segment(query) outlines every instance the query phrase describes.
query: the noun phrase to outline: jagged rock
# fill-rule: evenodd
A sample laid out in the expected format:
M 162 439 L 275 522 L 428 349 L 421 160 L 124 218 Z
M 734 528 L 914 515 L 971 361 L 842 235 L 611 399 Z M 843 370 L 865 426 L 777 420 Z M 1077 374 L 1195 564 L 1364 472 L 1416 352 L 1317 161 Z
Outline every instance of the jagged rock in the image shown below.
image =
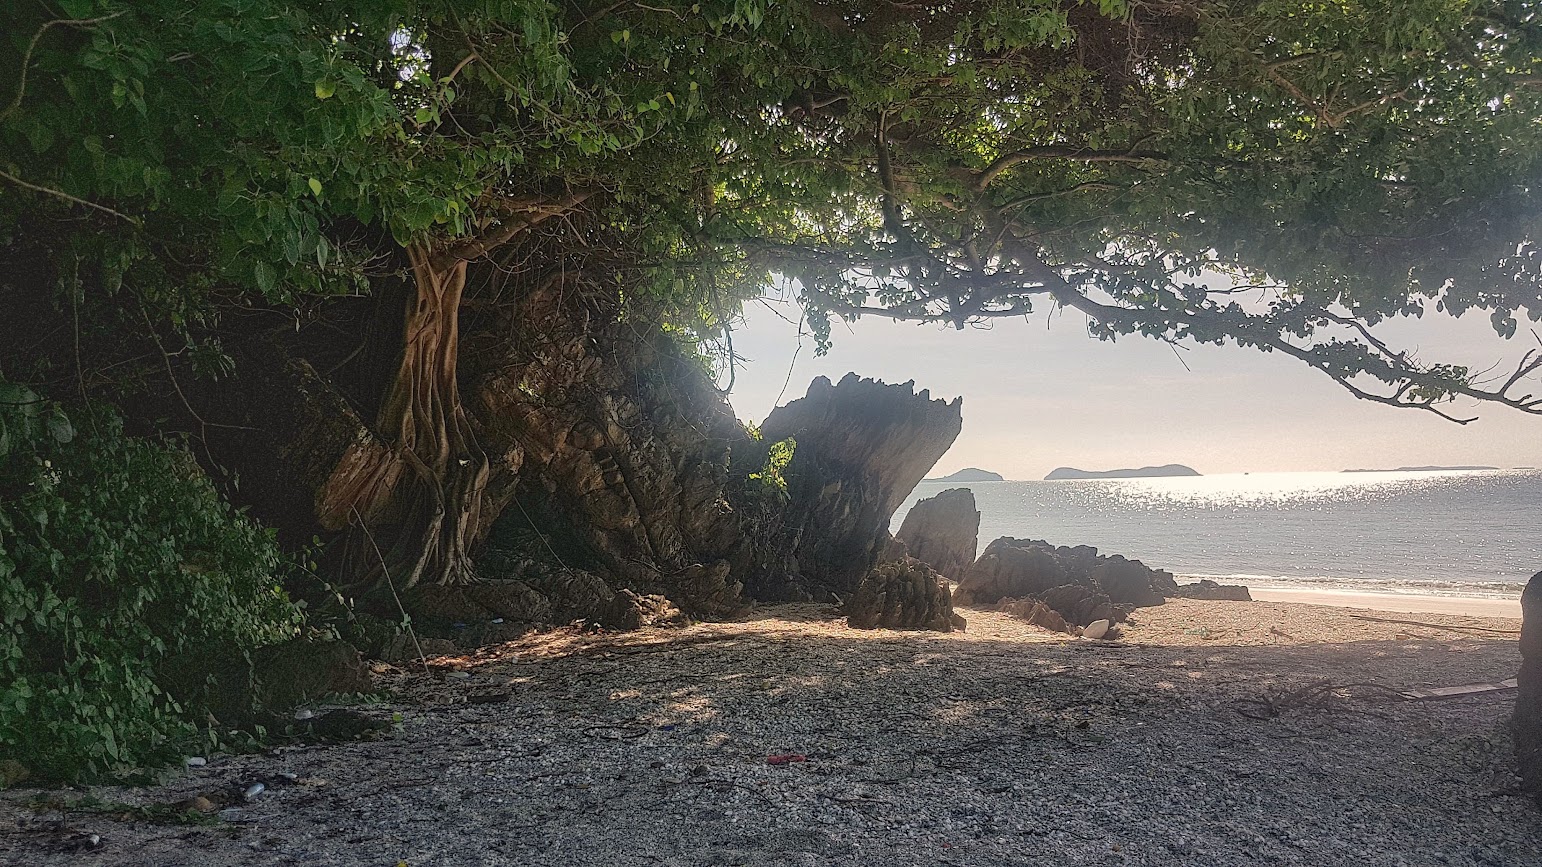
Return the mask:
M 1033 625 L 1055 632 L 1070 633 L 1072 628 L 1061 614 L 1037 599 L 1004 599 L 997 606 L 999 610 L 1024 620 Z
M 877 565 L 865 575 L 844 605 L 849 625 L 855 628 L 921 628 L 944 632 L 952 631 L 955 627 L 951 596 L 947 581 L 923 562 L 909 557 L 903 560 Z
M 947 489 L 936 496 L 918 501 L 906 515 L 896 538 L 904 545 L 910 556 L 926 563 L 943 575 L 956 580 L 961 579 L 976 558 L 980 517 L 972 491 L 968 488 Z
M 955 598 L 961 604 L 992 605 L 1005 598 L 1031 597 L 1067 582 L 1067 572 L 1051 551 L 1008 537 L 1002 537 L 991 543 L 977 561 L 967 570 L 956 591 Z
M 1092 591 L 1081 585 L 1067 584 L 1042 592 L 1038 598 L 1065 618 L 1068 623 L 1078 626 L 1084 626 L 1099 619 L 1115 620 L 1119 613 L 1106 595 Z
M 1170 595 L 1175 597 L 1202 600 L 1233 601 L 1252 601 L 1249 589 L 1243 585 L 1223 585 L 1209 579 L 1203 579 L 1196 583 L 1178 585 Z
M 1170 574 L 1156 572 L 1146 567 L 1139 561 L 1131 561 L 1117 554 L 1104 559 L 1090 571 L 1090 576 L 1095 585 L 1114 602 L 1141 607 L 1160 605 L 1164 600 L 1164 594 L 1158 588 L 1176 590 L 1176 585 Z
M 1521 663 L 1518 676 L 1518 690 L 1512 724 L 1512 731 L 1523 787 L 1538 803 L 1542 805 L 1542 571 L 1529 580 L 1521 599 L 1523 621 L 1520 638 Z
M 814 380 L 805 396 L 774 410 L 760 427 L 766 445 L 790 439 L 797 445 L 784 471 L 788 497 L 771 546 L 780 542 L 787 566 L 781 569 L 770 563 L 762 575 L 751 577 L 751 594 L 764 599 L 813 598 L 827 592 L 850 593 L 879 559 L 886 545 L 886 529 L 899 505 L 955 440 L 961 429 L 962 398 L 949 402 L 931 399 L 928 391 L 915 392 L 913 381 L 893 386 L 852 374 L 833 385 L 825 376 Z
M 1001 537 L 991 543 L 965 574 L 956 592 L 956 599 L 963 604 L 992 604 L 1005 597 L 1041 597 L 1046 591 L 1068 585 L 1077 586 L 1092 594 L 1099 594 L 1115 605 L 1139 607 L 1160 604 L 1177 586 L 1170 573 L 1151 569 L 1137 560 L 1129 560 L 1119 555 L 1103 556 L 1090 546 L 1056 547 L 1043 541 Z M 1073 609 L 1061 610 L 1070 619 L 1076 620 Z

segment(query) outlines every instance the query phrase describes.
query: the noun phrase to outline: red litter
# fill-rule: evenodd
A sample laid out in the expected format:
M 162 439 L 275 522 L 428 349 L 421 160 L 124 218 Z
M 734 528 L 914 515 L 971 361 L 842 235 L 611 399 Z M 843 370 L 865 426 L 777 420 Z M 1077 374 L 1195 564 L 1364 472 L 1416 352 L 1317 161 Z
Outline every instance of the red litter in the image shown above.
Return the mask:
M 781 754 L 777 755 L 768 756 L 766 760 L 767 764 L 776 766 L 785 765 L 792 763 L 801 763 L 809 761 L 805 755 L 797 754 Z

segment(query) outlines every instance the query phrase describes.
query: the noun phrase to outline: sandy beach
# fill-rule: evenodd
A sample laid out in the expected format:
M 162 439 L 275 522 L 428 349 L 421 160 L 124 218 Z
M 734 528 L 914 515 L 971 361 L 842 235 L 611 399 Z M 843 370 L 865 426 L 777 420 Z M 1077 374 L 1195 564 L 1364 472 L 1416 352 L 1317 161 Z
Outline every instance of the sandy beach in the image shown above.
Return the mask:
M 1452 614 L 1510 618 L 1519 618 L 1521 614 L 1519 598 L 1505 599 L 1489 597 L 1380 592 L 1361 592 L 1350 590 L 1260 586 L 1250 586 L 1250 592 L 1255 600 L 1373 609 L 1392 612 Z
M 429 675 L 376 666 L 392 703 L 363 711 L 402 720 L 380 741 L 280 748 L 265 754 L 219 757 L 151 789 L 97 788 L 89 794 L 122 810 L 61 809 L 85 792 L 12 791 L 0 796 L 0 862 L 43 865 L 359 865 L 1080 864 L 1518 865 L 1542 863 L 1542 812 L 1518 793 L 1506 724 L 1514 693 L 1491 691 L 1445 700 L 1408 701 L 1402 690 L 1498 681 L 1516 674 L 1515 619 L 1434 613 L 1418 614 L 1266 601 L 1241 603 L 1177 600 L 1137 612 L 1116 642 L 1096 642 L 1043 632 L 997 612 L 964 610 L 970 630 L 951 634 L 851 629 L 827 606 L 767 606 L 745 621 L 619 634 L 558 630 L 462 657 L 436 659 Z M 198 794 L 225 799 L 260 780 L 268 789 L 248 802 L 237 796 L 213 828 L 158 824 L 126 815 L 127 805 L 172 803 Z

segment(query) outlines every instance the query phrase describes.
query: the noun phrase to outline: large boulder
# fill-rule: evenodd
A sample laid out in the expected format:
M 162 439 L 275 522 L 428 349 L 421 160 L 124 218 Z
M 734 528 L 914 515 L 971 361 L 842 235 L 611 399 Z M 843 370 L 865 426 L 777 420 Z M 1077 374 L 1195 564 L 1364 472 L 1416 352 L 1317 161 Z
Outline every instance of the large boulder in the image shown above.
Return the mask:
M 1068 633 L 1073 632 L 1073 628 L 1060 613 L 1039 600 L 1030 598 L 1001 600 L 996 609 L 1019 618 L 1035 626 L 1055 632 Z
M 808 599 L 852 592 L 889 546 L 887 529 L 897 508 L 959 435 L 962 423 L 962 400 L 933 400 L 927 390 L 915 391 L 913 382 L 892 385 L 850 374 L 834 385 L 824 376 L 814 380 L 805 396 L 773 410 L 760 427 L 764 447 L 790 440 L 795 444 L 791 458 L 781 472 L 786 486 L 785 504 L 767 525 L 774 529 L 756 541 L 763 548 L 780 548 L 781 562 L 769 557 L 746 580 L 747 590 L 760 599 Z
M 1180 585 L 1169 595 L 1181 598 L 1215 601 L 1252 601 L 1249 589 L 1243 585 L 1223 585 L 1209 579 L 1202 579 L 1196 583 Z
M 1090 594 L 1103 596 L 1113 605 L 1139 607 L 1161 604 L 1166 596 L 1175 594 L 1177 586 L 1170 572 L 1150 569 L 1137 560 L 1130 560 L 1118 555 L 1103 556 L 1090 546 L 1052 546 L 1043 541 L 1001 537 L 991 543 L 976 563 L 967 570 L 956 592 L 957 601 L 966 604 L 991 605 L 1004 598 L 1040 597 L 1049 590 L 1069 585 L 1082 588 Z
M 1006 598 L 1034 597 L 1043 592 L 1068 582 L 1067 571 L 1053 552 L 1035 543 L 1003 536 L 992 542 L 981 556 L 965 573 L 955 594 L 957 601 L 964 604 L 993 605 Z
M 956 580 L 961 579 L 976 559 L 980 518 L 972 491 L 967 488 L 947 489 L 936 496 L 918 501 L 906 515 L 896 538 L 905 545 L 909 555 L 924 562 L 943 575 Z
M 864 576 L 844 606 L 849 624 L 855 628 L 920 628 L 946 632 L 963 627 L 963 619 L 953 612 L 951 594 L 946 579 L 919 560 L 907 558 L 877 565 Z
M 1520 642 L 1522 660 L 1518 676 L 1518 692 L 1512 724 L 1512 730 L 1523 788 L 1542 805 L 1542 571 L 1530 578 L 1521 598 L 1523 619 Z
M 1068 584 L 1041 593 L 1038 598 L 1046 605 L 1057 612 L 1069 623 L 1076 626 L 1085 626 L 1097 620 L 1107 620 L 1111 622 L 1123 619 L 1123 611 L 1115 607 L 1108 596 L 1080 585 Z

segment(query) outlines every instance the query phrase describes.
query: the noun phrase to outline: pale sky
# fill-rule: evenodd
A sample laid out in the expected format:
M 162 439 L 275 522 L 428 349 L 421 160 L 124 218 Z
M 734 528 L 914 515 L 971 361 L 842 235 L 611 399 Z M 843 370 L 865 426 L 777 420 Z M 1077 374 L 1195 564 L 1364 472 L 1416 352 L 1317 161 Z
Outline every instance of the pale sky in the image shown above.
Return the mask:
M 1228 346 L 1195 346 L 1181 352 L 1154 340 L 1131 336 L 1110 344 L 1086 337 L 1084 317 L 1074 312 L 1007 321 L 962 331 L 867 317 L 847 327 L 837 321 L 830 354 L 816 358 L 812 336 L 798 337 L 799 308 L 787 302 L 750 304 L 746 322 L 734 332 L 735 351 L 745 359 L 730 399 L 741 418 L 760 421 L 776 403 L 797 353 L 782 403 L 802 396 L 815 375 L 837 380 L 849 371 L 895 383 L 913 379 L 935 397 L 963 396 L 963 433 L 929 476 L 974 465 L 1013 479 L 1039 479 L 1058 465 L 1097 470 L 1171 463 L 1187 464 L 1203 473 L 1332 470 L 1424 465 L 1542 466 L 1542 418 L 1498 406 L 1475 406 L 1479 420 L 1464 427 L 1419 411 L 1388 407 L 1355 399 L 1334 382 L 1287 357 Z M 1397 345 L 1413 347 L 1421 360 L 1470 364 L 1479 369 L 1502 359 L 1512 364 L 1536 339 L 1524 319 L 1515 340 L 1500 340 L 1481 313 L 1455 320 L 1442 314 L 1384 324 L 1376 330 Z

